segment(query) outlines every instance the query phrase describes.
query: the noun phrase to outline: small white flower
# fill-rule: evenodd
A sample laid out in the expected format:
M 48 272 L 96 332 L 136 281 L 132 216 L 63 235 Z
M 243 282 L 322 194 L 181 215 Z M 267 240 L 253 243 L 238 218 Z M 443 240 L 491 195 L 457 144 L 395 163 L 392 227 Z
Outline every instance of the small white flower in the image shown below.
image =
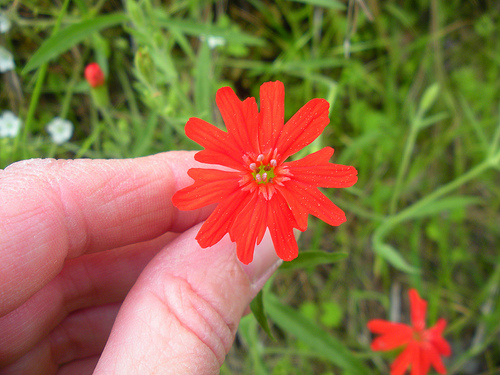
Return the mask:
M 71 137 L 73 133 L 73 124 L 69 120 L 63 119 L 59 117 L 56 117 L 47 124 L 46 129 L 55 144 L 62 144 L 68 141 Z
M 216 36 L 208 36 L 207 41 L 207 43 L 210 49 L 213 49 L 218 46 L 223 46 L 226 44 L 226 40 L 222 37 Z
M 10 30 L 11 26 L 11 22 L 10 21 L 3 13 L 0 13 L 0 33 L 5 33 Z
M 0 46 L 0 72 L 3 73 L 14 69 L 15 67 L 14 59 L 12 54 L 6 49 L 2 46 Z
M 201 41 L 207 41 L 207 44 L 210 49 L 213 49 L 218 46 L 222 46 L 226 44 L 226 42 L 225 38 L 218 36 L 214 36 L 210 35 L 206 36 L 205 35 L 201 35 L 200 38 Z
M 9 137 L 13 138 L 17 136 L 21 127 L 22 123 L 20 119 L 16 115 L 10 111 L 4 111 L 0 117 L 0 138 Z

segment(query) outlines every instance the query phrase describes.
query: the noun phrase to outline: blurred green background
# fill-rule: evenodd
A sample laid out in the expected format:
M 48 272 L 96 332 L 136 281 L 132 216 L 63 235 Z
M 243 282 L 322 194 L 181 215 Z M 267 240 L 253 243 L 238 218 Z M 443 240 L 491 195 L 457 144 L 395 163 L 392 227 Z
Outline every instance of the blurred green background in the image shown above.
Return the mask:
M 183 127 L 189 117 L 199 117 L 223 127 L 215 102 L 217 88 L 230 85 L 241 98 L 256 96 L 262 82 L 280 79 L 286 87 L 286 119 L 313 97 L 325 97 L 331 104 L 331 121 L 317 146 L 329 145 L 336 149 L 332 162 L 356 166 L 360 181 L 352 188 L 326 191 L 330 198 L 347 213 L 347 223 L 333 228 L 311 217 L 308 231 L 300 237 L 300 251 L 318 250 L 348 254 L 341 262 L 281 270 L 265 288 L 264 302 L 275 341 L 270 339 L 251 316 L 243 318 L 235 344 L 220 372 L 224 374 L 387 374 L 395 353 L 371 353 L 367 321 L 374 318 L 397 319 L 409 324 L 408 288 L 416 288 L 429 303 L 429 325 L 442 316 L 449 322 L 445 335 L 454 352 L 445 362 L 450 374 L 500 374 L 500 73 L 500 3 L 496 1 L 421 0 L 405 1 L 352 0 L 144 1 L 1 1 L 1 11 L 12 26 L 0 36 L 0 45 L 12 54 L 16 67 L 1 74 L 0 111 L 10 110 L 23 121 L 18 136 L 0 138 L 0 168 L 20 159 L 39 157 L 129 158 L 177 149 L 196 149 L 197 145 L 185 138 Z M 82 74 L 85 65 L 97 61 L 106 73 L 110 104 L 94 103 Z M 70 141 L 54 144 L 45 127 L 55 116 L 70 120 L 75 127 Z

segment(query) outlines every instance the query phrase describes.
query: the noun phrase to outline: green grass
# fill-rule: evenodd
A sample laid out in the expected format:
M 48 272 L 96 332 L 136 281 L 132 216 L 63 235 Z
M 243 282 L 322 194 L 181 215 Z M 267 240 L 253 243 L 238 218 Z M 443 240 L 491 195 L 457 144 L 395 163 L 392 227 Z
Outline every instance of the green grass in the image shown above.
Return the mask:
M 39 157 L 129 158 L 170 150 L 196 148 L 184 135 L 183 126 L 192 115 L 222 125 L 214 100 L 217 88 L 230 84 L 242 98 L 257 95 L 261 82 L 278 79 L 285 83 L 287 119 L 312 97 L 324 97 L 332 104 L 331 121 L 320 142 L 335 147 L 335 163 L 354 165 L 359 171 L 359 182 L 352 188 L 326 192 L 347 213 L 348 221 L 336 229 L 310 218 L 310 228 L 301 238 L 300 249 L 345 252 L 349 257 L 333 264 L 280 271 L 267 286 L 265 298 L 276 343 L 269 339 L 251 316 L 244 319 L 236 343 L 220 373 L 226 374 L 358 374 L 369 368 L 372 374 L 387 374 L 391 356 L 369 351 L 368 319 L 389 317 L 391 305 L 401 299 L 403 321 L 408 321 L 407 289 L 415 286 L 429 302 L 429 322 L 444 317 L 450 323 L 445 333 L 454 350 L 446 365 L 450 374 L 492 374 L 500 372 L 500 310 L 499 295 L 500 275 L 500 56 L 499 13 L 495 2 L 416 0 L 411 2 L 389 1 L 210 1 L 192 0 L 165 2 L 152 0 L 117 2 L 76 0 L 57 7 L 50 1 L 0 2 L 14 26 L 8 33 L 0 35 L 0 43 L 14 54 L 17 70 L 3 74 L 0 108 L 13 110 L 25 123 L 17 139 L 0 139 L 0 168 L 20 159 Z M 111 106 L 102 108 L 93 104 L 82 70 L 92 60 L 99 62 L 107 74 Z M 44 125 L 56 116 L 70 119 L 76 126 L 71 141 L 59 146 L 52 145 Z M 225 42 L 211 50 L 206 40 L 214 36 Z

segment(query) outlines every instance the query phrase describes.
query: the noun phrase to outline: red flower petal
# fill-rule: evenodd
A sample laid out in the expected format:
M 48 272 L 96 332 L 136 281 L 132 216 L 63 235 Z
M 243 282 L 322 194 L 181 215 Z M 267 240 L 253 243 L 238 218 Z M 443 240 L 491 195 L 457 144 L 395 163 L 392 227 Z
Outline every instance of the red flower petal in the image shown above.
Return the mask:
M 254 98 L 248 98 L 242 103 L 237 97 L 233 90 L 229 87 L 223 87 L 217 91 L 216 98 L 217 105 L 220 111 L 229 134 L 233 139 L 242 154 L 251 151 L 258 152 L 258 143 L 256 131 L 258 128 L 258 109 Z
M 259 135 L 260 152 L 266 152 L 271 149 L 275 148 L 278 137 L 281 132 L 284 125 L 284 101 L 285 95 L 283 82 L 278 81 L 274 82 L 268 82 L 261 85 L 260 90 Z
M 411 320 L 412 324 L 415 329 L 420 331 L 425 329 L 426 323 L 425 323 L 427 307 L 427 303 L 425 300 L 421 299 L 418 293 L 414 288 L 409 291 L 410 304 L 411 312 Z
M 396 322 L 391 322 L 386 320 L 380 319 L 373 319 L 368 322 L 367 326 L 370 331 L 375 334 L 382 334 L 391 333 L 400 330 L 405 330 L 409 329 L 411 331 L 411 327 L 405 324 Z
M 329 188 L 343 188 L 352 186 L 358 181 L 357 172 L 354 167 L 329 163 L 328 161 L 333 153 L 333 148 L 326 147 L 301 159 L 295 161 L 284 163 L 283 166 L 286 166 L 292 174 L 294 180 L 315 186 Z
M 220 202 L 228 196 L 239 190 L 238 178 L 239 172 L 232 172 L 210 169 L 191 168 L 188 173 L 195 181 L 193 184 L 175 193 L 172 199 L 174 205 L 180 209 L 185 210 L 194 210 L 211 204 Z
M 279 150 L 280 158 L 279 163 L 300 150 L 314 141 L 319 136 L 330 121 L 328 117 L 329 103 L 323 99 L 313 99 L 307 103 L 285 124 L 277 142 L 275 147 Z
M 186 124 L 185 129 L 186 135 L 206 149 L 196 153 L 195 159 L 203 163 L 223 165 L 240 170 L 244 167 L 241 160 L 242 153 L 236 146 L 228 134 L 211 124 L 203 120 L 196 118 L 190 118 Z
M 322 193 L 315 187 L 312 188 L 302 183 L 291 180 L 284 187 L 278 186 L 276 187 L 279 192 L 283 194 L 293 213 L 299 224 L 301 230 L 307 222 L 307 215 L 310 214 L 315 216 L 333 226 L 337 226 L 346 221 L 345 213 L 332 202 Z M 295 198 L 300 196 L 300 200 Z
M 279 194 L 274 194 L 271 200 L 268 201 L 268 211 L 267 215 L 268 219 L 267 225 L 269 229 L 271 236 L 277 254 L 282 260 L 289 261 L 295 259 L 298 254 L 298 246 L 293 233 L 293 228 L 297 226 L 295 219 L 291 212 L 285 199 Z
M 231 238 L 237 245 L 237 254 L 240 261 L 245 264 L 249 264 L 253 259 L 254 248 L 256 243 L 260 243 L 265 233 L 267 221 L 267 215 L 266 200 L 260 195 L 254 192 L 251 199 L 246 206 L 242 209 L 240 211 L 229 231 Z
M 371 349 L 375 351 L 387 351 L 392 350 L 407 344 L 411 342 L 412 338 L 412 332 L 407 330 L 403 330 L 401 331 L 395 331 L 390 333 L 384 334 L 374 339 L 371 344 Z
M 418 351 L 419 349 L 415 342 L 411 342 L 396 359 L 391 366 L 391 370 L 390 375 L 403 375 L 406 371 L 409 366 L 414 360 L 417 355 L 418 357 Z
M 429 349 L 428 354 L 428 358 L 430 363 L 439 374 L 446 374 L 447 372 L 445 367 L 440 356 L 439 355 L 435 350 Z
M 429 372 L 431 365 L 431 358 L 435 352 L 431 349 L 427 347 L 421 346 L 420 353 L 420 373 L 421 375 L 425 375 Z
M 422 355 L 421 357 L 422 351 L 420 346 L 416 343 L 412 343 L 408 346 L 412 346 L 411 370 L 411 374 L 414 375 L 426 375 L 422 373 L 423 368 L 422 367 Z
M 451 355 L 451 348 L 447 341 L 442 337 L 442 333 L 446 326 L 446 321 L 443 319 L 439 319 L 437 323 L 427 331 L 427 334 L 431 343 L 441 355 L 447 356 Z
M 279 186 L 276 186 L 276 190 L 284 197 L 297 223 L 297 228 L 302 232 L 307 229 L 309 212 L 308 208 L 303 205 L 302 201 L 302 197 L 295 195 L 293 191 L 289 191 L 287 188 L 283 188 Z
M 428 333 L 430 337 L 440 337 L 446 327 L 447 323 L 443 318 L 439 319 L 433 327 L 429 328 Z
M 239 209 L 247 204 L 251 197 L 252 196 L 245 191 L 238 190 L 238 191 L 222 200 L 202 226 L 197 234 L 196 239 L 202 248 L 213 246 L 218 242 L 228 233 L 231 226 L 239 213 Z

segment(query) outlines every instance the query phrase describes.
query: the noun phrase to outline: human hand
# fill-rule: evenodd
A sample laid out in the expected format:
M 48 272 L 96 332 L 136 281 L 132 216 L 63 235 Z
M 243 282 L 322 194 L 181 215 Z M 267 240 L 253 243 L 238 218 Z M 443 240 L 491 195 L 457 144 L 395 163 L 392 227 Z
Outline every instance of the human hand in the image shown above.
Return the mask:
M 202 221 L 208 217 L 212 208 L 182 212 L 173 207 L 171 199 L 174 192 L 192 183 L 186 171 L 197 164 L 191 152 L 171 152 L 143 158 L 126 160 L 32 160 L 15 163 L 0 173 L 0 374 L 90 374 L 95 370 L 94 374 L 210 374 L 217 373 L 233 341 L 238 322 L 251 300 L 280 263 L 267 236 L 258 247 L 254 261 L 245 267 L 236 258 L 235 246 L 227 237 L 210 249 L 201 249 L 194 238 Z

